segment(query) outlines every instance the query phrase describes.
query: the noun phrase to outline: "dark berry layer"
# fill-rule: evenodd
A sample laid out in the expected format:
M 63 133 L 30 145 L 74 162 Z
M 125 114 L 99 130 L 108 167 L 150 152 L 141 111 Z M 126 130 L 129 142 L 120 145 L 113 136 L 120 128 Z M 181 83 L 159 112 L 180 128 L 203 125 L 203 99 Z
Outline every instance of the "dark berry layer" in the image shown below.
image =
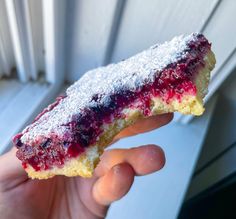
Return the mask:
M 97 94 L 91 99 L 97 103 L 96 107 L 90 107 L 83 109 L 79 115 L 74 115 L 72 121 L 64 125 L 68 130 L 63 137 L 62 141 L 60 136 L 52 136 L 49 138 L 44 139 L 38 144 L 31 146 L 22 143 L 20 139 L 22 134 L 16 135 L 13 141 L 19 150 L 17 152 L 17 157 L 22 161 L 25 169 L 29 163 L 36 171 L 49 169 L 54 166 L 63 166 L 66 160 L 72 157 L 76 157 L 85 150 L 85 148 L 93 144 L 97 141 L 97 137 L 103 132 L 102 127 L 104 123 L 108 124 L 112 122 L 114 117 L 116 119 L 126 117 L 122 112 L 122 110 L 127 107 L 137 107 L 142 110 L 143 114 L 147 116 L 151 113 L 150 109 L 151 99 L 153 97 L 159 97 L 168 104 L 173 98 L 181 101 L 182 95 L 185 94 L 196 95 L 197 90 L 193 82 L 192 82 L 198 69 L 204 66 L 203 58 L 210 48 L 210 44 L 208 42 L 202 35 L 198 35 L 198 41 L 189 42 L 189 54 L 186 50 L 187 55 L 185 59 L 180 61 L 177 63 L 173 63 L 166 67 L 163 71 L 158 74 L 153 83 L 145 84 L 137 90 L 133 91 L 123 89 L 115 93 L 110 94 L 110 101 L 106 105 L 101 104 L 100 100 L 103 94 Z M 56 102 L 44 110 L 35 120 L 39 119 L 42 115 L 51 110 L 58 104 L 60 104 L 62 98 L 58 98 Z

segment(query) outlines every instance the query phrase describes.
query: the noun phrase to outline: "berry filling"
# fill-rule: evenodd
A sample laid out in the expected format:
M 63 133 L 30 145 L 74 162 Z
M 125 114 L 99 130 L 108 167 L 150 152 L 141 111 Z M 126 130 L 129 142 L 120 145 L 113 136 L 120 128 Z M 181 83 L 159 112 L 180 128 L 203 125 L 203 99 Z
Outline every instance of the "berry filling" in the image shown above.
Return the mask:
M 100 100 L 103 94 L 97 94 L 92 97 L 92 100 L 96 102 L 96 106 L 84 108 L 78 115 L 74 115 L 71 122 L 63 125 L 68 131 L 62 136 L 51 135 L 50 138 L 44 138 L 34 145 L 23 144 L 21 140 L 22 134 L 16 135 L 13 140 L 18 149 L 17 156 L 22 162 L 25 169 L 29 163 L 36 171 L 51 169 L 53 166 L 62 167 L 67 160 L 71 158 L 76 157 L 83 152 L 89 146 L 95 144 L 99 137 L 103 132 L 103 124 L 110 124 L 115 120 L 127 116 L 122 112 L 126 108 L 139 108 L 145 116 L 151 115 L 151 98 L 156 97 L 160 98 L 167 104 L 174 99 L 177 99 L 180 103 L 183 95 L 183 94 L 196 95 L 197 92 L 196 87 L 193 82 L 199 70 L 204 67 L 204 57 L 210 48 L 210 45 L 206 39 L 199 34 L 199 40 L 190 42 L 189 45 L 189 50 L 191 50 L 184 59 L 176 63 L 172 63 L 160 72 L 152 83 L 148 83 L 134 91 L 123 89 L 115 93 L 110 94 L 109 100 L 106 104 L 101 104 Z M 56 102 L 52 104 L 41 113 L 35 120 L 36 121 L 44 114 L 53 109 L 56 105 L 60 104 L 60 101 L 67 96 L 57 98 Z

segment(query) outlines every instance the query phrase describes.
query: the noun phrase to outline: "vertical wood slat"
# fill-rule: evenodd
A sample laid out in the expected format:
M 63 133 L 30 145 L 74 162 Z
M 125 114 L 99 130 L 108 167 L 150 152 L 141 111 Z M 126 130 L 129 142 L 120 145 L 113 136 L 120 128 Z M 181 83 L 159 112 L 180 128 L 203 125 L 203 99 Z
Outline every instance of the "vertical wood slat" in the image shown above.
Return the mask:
M 44 52 L 44 48 L 43 29 L 43 21 L 42 4 L 42 0 L 37 1 L 33 0 L 28 0 L 29 2 L 29 8 L 31 20 L 32 36 L 34 48 L 35 63 L 37 71 L 39 72 L 43 72 L 45 71 Z
M 216 11 L 212 17 L 212 18 L 206 27 L 204 31 L 204 33 L 209 39 L 212 43 L 212 49 L 214 52 L 216 56 L 217 62 L 216 67 L 213 72 L 213 82 L 215 76 L 214 76 L 222 65 L 230 55 L 232 52 L 236 47 L 236 37 L 235 39 L 236 31 L 235 20 L 234 20 L 236 8 L 236 4 L 233 4 L 233 1 L 222 1 L 219 8 Z
M 177 35 L 199 31 L 211 12 L 217 0 L 199 1 L 194 1 L 182 0 L 178 1 L 172 0 L 167 2 L 163 0 L 153 1 L 131 0 L 127 2 L 121 24 L 119 33 L 113 54 L 112 61 L 118 61 L 128 57 L 156 43 L 160 43 L 170 39 L 174 36 Z
M 108 40 L 104 57 L 103 64 L 104 65 L 110 64 L 112 55 L 114 49 L 115 43 L 116 42 L 119 31 L 120 25 L 122 18 L 126 2 L 125 0 L 119 0 L 118 2 L 117 0 L 115 11 L 112 20 L 112 26 L 110 31 Z
M 13 51 L 10 34 L 9 28 L 9 24 L 6 13 L 6 7 L 5 2 L 4 0 L 0 0 L 0 75 L 10 75 L 10 72 L 12 68 L 14 65 L 14 56 Z
M 43 20 L 44 36 L 45 58 L 45 66 L 46 78 L 48 82 L 55 84 L 63 84 L 65 70 L 64 67 L 64 44 L 65 36 L 64 38 L 65 30 L 65 21 L 66 1 L 60 0 L 43 0 Z
M 2 76 L 4 71 L 2 67 L 2 59 L 0 55 L 0 79 Z M 0 47 L 0 49 L 1 49 L 1 48 Z
M 11 67 L 9 61 L 8 63 L 8 58 L 10 57 L 6 57 L 6 52 L 4 46 L 4 42 L 2 37 L 1 30 L 0 31 L 0 77 L 4 74 L 9 75 L 10 73 Z
M 4 58 L 5 53 L 4 55 L 3 45 L 1 37 L 1 34 L 0 37 L 0 79 L 4 73 L 9 71 L 7 71 L 7 66 L 4 66 L 4 62 L 5 56 Z
M 13 43 L 14 54 L 15 54 L 17 68 L 19 77 L 22 81 L 26 81 L 28 80 L 28 76 L 26 70 L 25 72 L 25 68 L 22 54 L 22 50 L 20 46 L 20 41 L 21 43 L 19 36 L 19 31 L 17 27 L 17 21 L 14 4 L 14 0 L 5 0 L 6 4 L 8 18 L 10 26 L 10 30 Z
M 222 1 L 223 0 L 219 0 L 215 1 L 211 11 L 209 14 L 207 18 L 203 24 L 200 30 L 201 33 L 204 32 L 204 31 L 214 15 L 215 11 L 217 10 L 220 5 Z
M 10 29 L 16 61 L 16 66 L 19 77 L 21 81 L 26 82 L 29 78 L 36 79 L 37 75 L 36 67 L 35 67 L 33 47 L 32 40 L 32 34 L 29 8 L 27 0 L 20 1 L 12 0 L 5 0 L 10 27 Z
M 236 9 L 236 4 L 232 4 L 232 1 L 218 1 L 220 2 L 216 5 L 214 13 L 211 14 L 210 18 L 207 23 L 207 25 L 203 28 L 203 32 L 212 43 L 212 49 L 216 56 L 216 65 L 211 75 L 211 81 L 209 85 L 209 91 L 205 99 L 206 103 L 212 96 L 220 86 L 223 82 L 230 74 L 236 65 L 236 61 L 235 57 L 236 53 L 236 37 L 235 39 L 236 32 L 236 28 L 234 19 L 231 19 L 234 17 Z M 194 117 L 190 116 L 179 116 L 176 120 L 186 124 Z
M 68 2 L 68 15 L 67 19 L 69 30 L 67 30 L 67 34 L 66 38 L 68 42 L 66 46 L 67 58 L 67 67 L 66 71 L 68 74 L 66 79 L 71 82 L 76 80 L 84 73 L 88 70 L 100 66 L 104 64 L 109 60 L 106 54 L 110 53 L 113 38 L 115 37 L 116 30 L 116 26 L 119 22 L 116 21 L 120 19 L 118 16 L 122 10 L 123 1 L 117 0 L 113 1 L 107 0 L 101 0 L 98 4 L 94 4 L 94 0 L 80 1 L 73 0 Z
M 32 27 L 30 10 L 29 1 L 27 0 L 23 0 L 22 2 L 22 6 L 24 17 L 25 28 L 26 42 L 26 46 L 24 47 L 28 47 L 27 53 L 25 54 L 26 58 L 25 61 L 28 63 L 26 64 L 30 75 L 31 75 L 31 78 L 35 80 L 37 77 L 37 71 L 35 61 L 35 55 L 33 42 Z M 19 0 L 18 3 L 19 4 L 20 4 Z

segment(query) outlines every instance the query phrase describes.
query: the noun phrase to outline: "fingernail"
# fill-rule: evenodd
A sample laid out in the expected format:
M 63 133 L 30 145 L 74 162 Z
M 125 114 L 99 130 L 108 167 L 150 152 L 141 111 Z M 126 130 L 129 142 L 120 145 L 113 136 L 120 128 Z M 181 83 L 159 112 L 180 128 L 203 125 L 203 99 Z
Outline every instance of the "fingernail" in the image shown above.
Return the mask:
M 115 174 L 120 174 L 121 165 L 120 167 L 119 163 L 117 166 L 116 164 L 113 168 L 114 175 Z

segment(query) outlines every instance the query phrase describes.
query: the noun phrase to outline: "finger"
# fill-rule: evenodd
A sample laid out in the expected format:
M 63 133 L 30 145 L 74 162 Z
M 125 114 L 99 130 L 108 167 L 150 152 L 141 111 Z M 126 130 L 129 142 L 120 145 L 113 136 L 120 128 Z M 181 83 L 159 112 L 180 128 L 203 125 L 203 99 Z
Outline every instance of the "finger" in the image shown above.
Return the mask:
M 125 163 L 123 162 L 130 164 L 134 170 L 136 175 L 144 175 L 149 174 L 156 171 L 160 169 L 164 166 L 165 162 L 165 156 L 163 151 L 159 146 L 151 145 L 147 145 L 145 146 L 141 146 L 136 148 L 126 149 L 114 149 L 105 151 L 101 158 L 101 160 L 96 169 L 96 174 L 99 176 L 105 175 L 112 167 L 120 163 Z
M 121 198 L 128 192 L 131 187 L 134 180 L 135 175 L 134 171 L 130 165 L 126 163 L 121 163 L 123 164 L 118 164 L 112 167 L 107 173 L 107 174 L 98 179 L 93 188 L 93 196 L 96 202 L 101 205 L 108 205 L 117 200 Z
M 28 179 L 28 177 L 21 164 L 20 160 L 17 159 L 15 154 L 16 152 L 16 148 L 13 148 L 13 149 L 0 157 L 0 180 L 1 186 L 6 186 L 9 188 L 13 187 L 17 184 L 22 182 Z
M 142 133 L 150 131 L 160 127 L 168 123 L 173 119 L 173 114 L 171 113 L 167 113 L 169 114 L 163 114 L 155 116 L 153 116 L 139 120 L 134 124 L 121 131 L 115 138 L 115 140 L 125 137 L 131 136 Z

